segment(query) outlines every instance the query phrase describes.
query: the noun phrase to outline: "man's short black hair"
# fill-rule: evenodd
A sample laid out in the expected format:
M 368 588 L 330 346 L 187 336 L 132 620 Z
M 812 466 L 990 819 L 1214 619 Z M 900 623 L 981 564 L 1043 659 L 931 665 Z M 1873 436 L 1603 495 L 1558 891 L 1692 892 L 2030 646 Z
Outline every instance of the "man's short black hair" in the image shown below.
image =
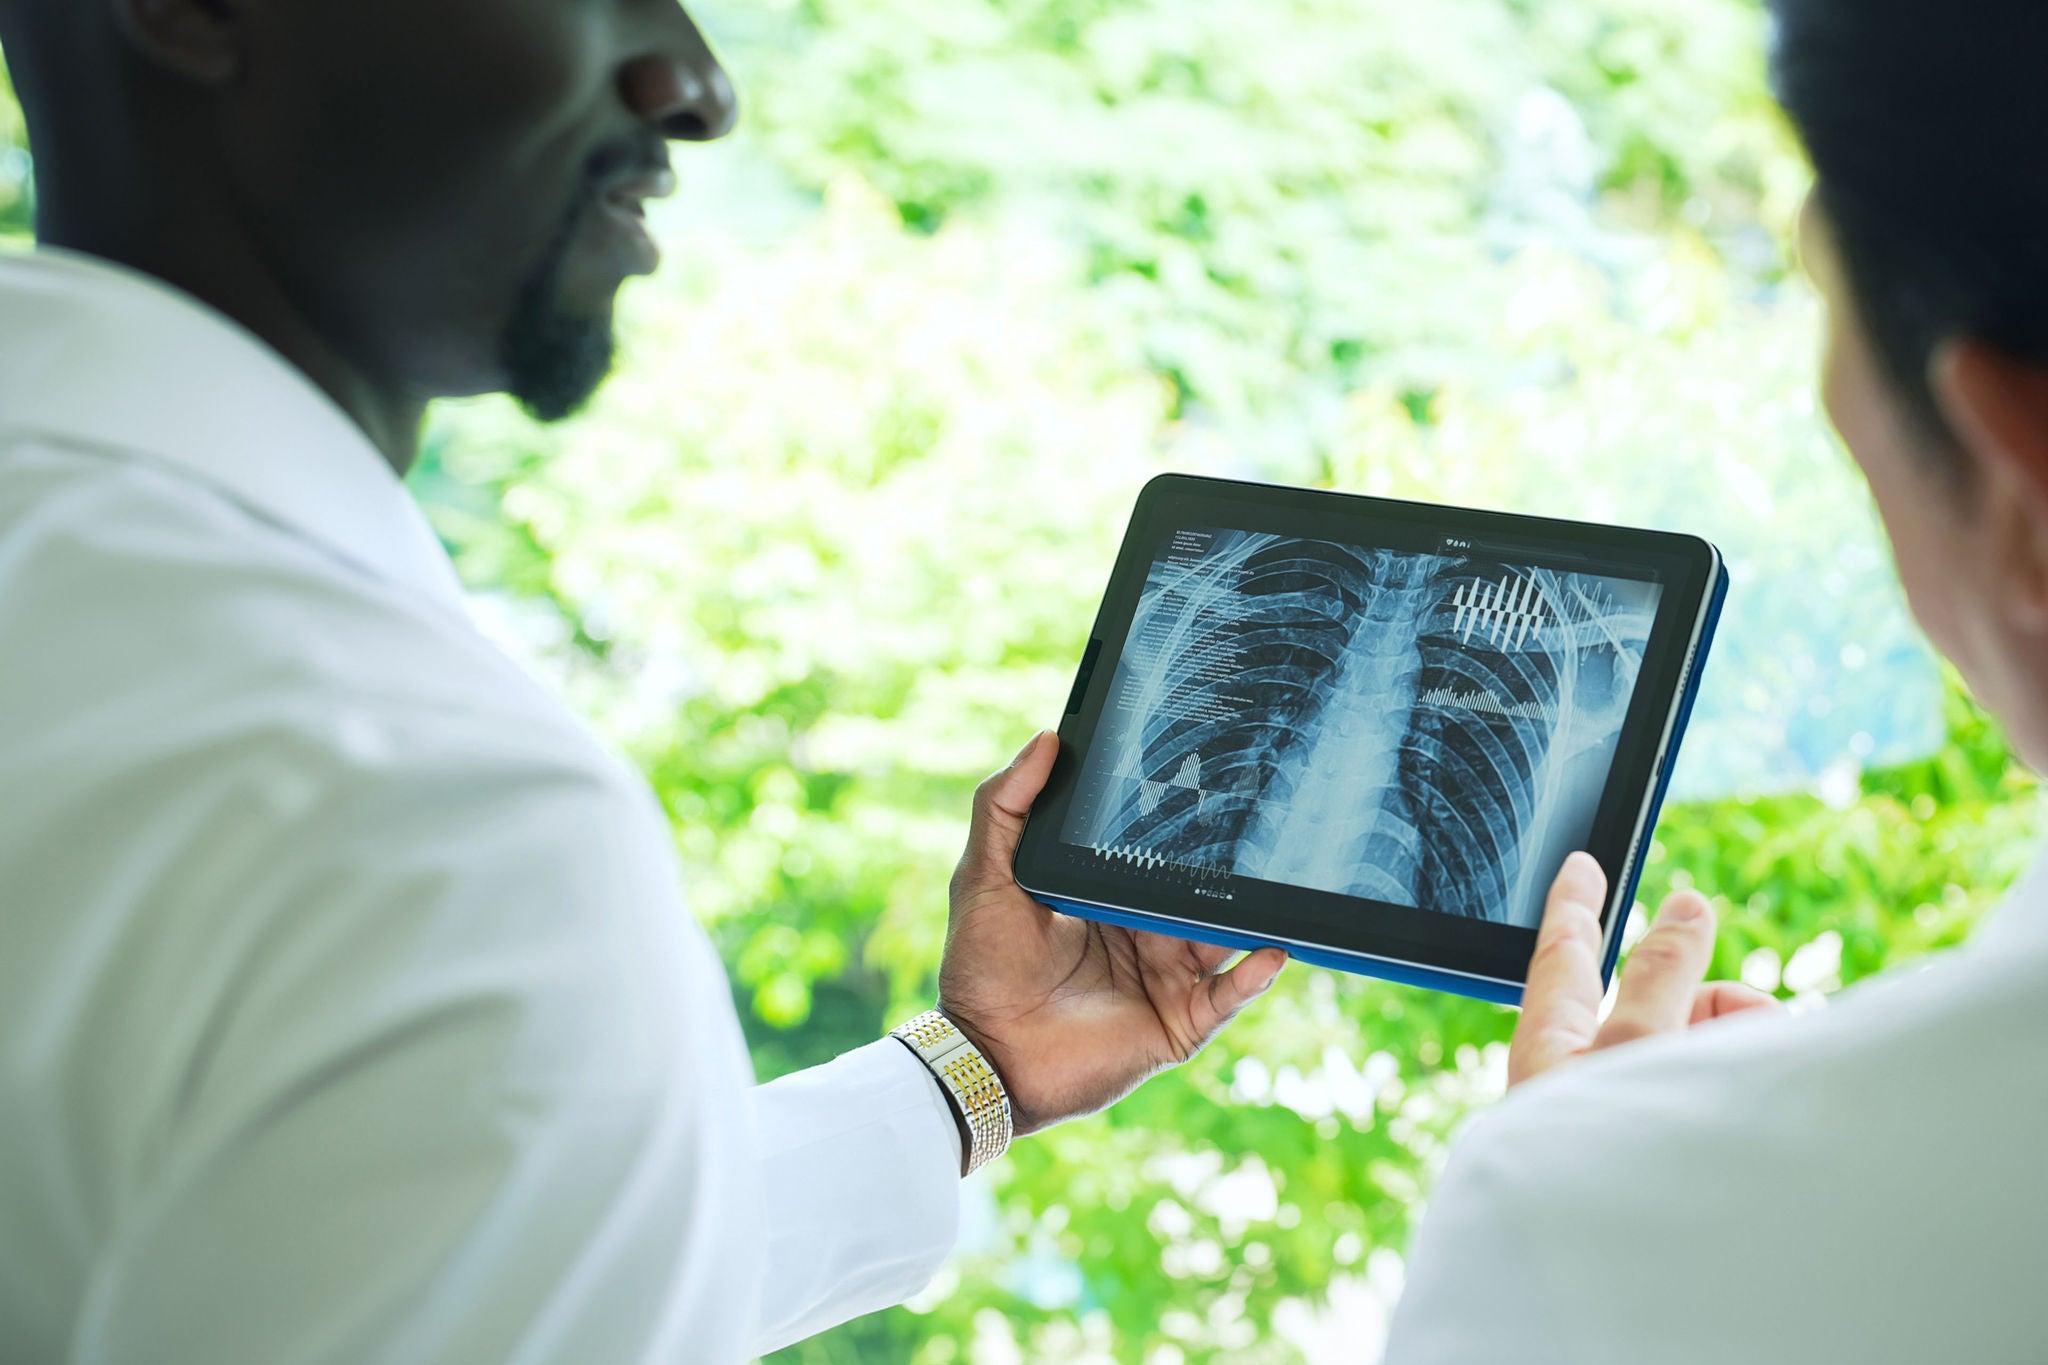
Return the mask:
M 1964 335 L 1980 338 L 2022 359 L 2048 360 L 2048 0 L 1770 0 L 1777 22 L 1775 65 L 1779 97 L 1802 133 L 1817 171 L 1818 200 L 1834 228 L 1848 282 L 1882 362 L 1937 451 L 1953 450 L 1928 383 L 1929 362 L 1941 341 Z

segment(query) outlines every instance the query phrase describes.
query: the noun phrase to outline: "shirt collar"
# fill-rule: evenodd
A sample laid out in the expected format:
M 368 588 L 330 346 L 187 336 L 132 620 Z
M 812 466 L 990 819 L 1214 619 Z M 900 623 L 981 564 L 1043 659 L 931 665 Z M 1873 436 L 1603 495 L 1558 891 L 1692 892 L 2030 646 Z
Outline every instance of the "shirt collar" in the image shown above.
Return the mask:
M 361 570 L 461 608 L 462 590 L 448 557 L 396 473 L 353 421 L 306 376 L 238 323 L 153 277 L 86 255 L 43 247 L 27 253 L 0 253 L 0 435 L 35 435 L 151 462 L 208 485 L 254 514 L 319 544 Z

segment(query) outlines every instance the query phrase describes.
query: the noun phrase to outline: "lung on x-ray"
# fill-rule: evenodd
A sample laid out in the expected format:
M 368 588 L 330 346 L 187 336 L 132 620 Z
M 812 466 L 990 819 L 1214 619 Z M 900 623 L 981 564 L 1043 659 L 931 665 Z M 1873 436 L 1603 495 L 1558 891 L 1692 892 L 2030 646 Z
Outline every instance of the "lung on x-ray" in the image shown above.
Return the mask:
M 1210 529 L 1176 532 L 1152 566 L 1083 771 L 1063 840 L 1143 872 L 1228 874 L 1530 928 L 1539 922 L 1548 885 L 1568 853 L 1586 844 L 1609 775 L 1662 591 L 1657 583 L 1459 555 L 1373 550 L 1282 535 Z

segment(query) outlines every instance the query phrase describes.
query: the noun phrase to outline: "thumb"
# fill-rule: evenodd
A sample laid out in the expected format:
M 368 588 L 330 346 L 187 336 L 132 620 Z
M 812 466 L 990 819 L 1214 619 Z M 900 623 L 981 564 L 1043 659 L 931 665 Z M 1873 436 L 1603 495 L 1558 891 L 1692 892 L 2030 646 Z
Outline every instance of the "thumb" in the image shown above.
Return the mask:
M 1511 1086 L 1544 1072 L 1592 1045 L 1599 1027 L 1598 1013 L 1603 994 L 1600 966 L 1602 943 L 1600 908 L 1605 903 L 1608 886 L 1603 868 L 1588 854 L 1575 853 L 1568 859 L 1551 889 L 1527 976 L 1522 1012 L 1511 1043 L 1509 1065 Z
M 1288 959 L 1285 951 L 1275 948 L 1265 948 L 1252 951 L 1230 970 L 1211 977 L 1198 992 L 1195 1007 L 1191 1012 L 1198 1031 L 1203 1039 L 1213 1034 L 1247 1004 L 1270 988 Z
M 966 862 L 985 871 L 998 870 L 1008 877 L 1031 805 L 1044 787 L 1059 751 L 1057 737 L 1050 731 L 1039 731 L 1010 764 L 981 783 L 974 796 Z

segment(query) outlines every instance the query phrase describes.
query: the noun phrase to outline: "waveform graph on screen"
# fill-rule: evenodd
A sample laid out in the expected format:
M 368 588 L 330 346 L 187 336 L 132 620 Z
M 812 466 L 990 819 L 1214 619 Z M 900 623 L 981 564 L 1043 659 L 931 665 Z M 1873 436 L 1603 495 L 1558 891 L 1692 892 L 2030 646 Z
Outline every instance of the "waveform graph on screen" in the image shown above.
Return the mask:
M 1142 843 L 1089 845 L 1086 849 L 1107 864 L 1128 872 L 1142 875 L 1150 881 L 1188 886 L 1199 886 L 1218 883 L 1229 876 L 1228 870 L 1198 859 L 1169 856 L 1156 848 Z
M 1504 574 L 1497 582 L 1461 583 L 1451 598 L 1456 611 L 1453 628 L 1462 643 L 1470 643 L 1475 632 L 1499 649 L 1518 649 L 1532 634 L 1550 621 L 1535 574 Z
M 1128 754 L 1116 772 L 1116 777 L 1134 786 L 1140 811 L 1147 816 L 1154 814 L 1168 795 L 1176 791 L 1182 791 L 1192 794 L 1197 812 L 1203 810 L 1209 793 L 1201 786 L 1201 757 L 1198 751 L 1189 751 L 1168 776 L 1157 779 L 1146 775 L 1136 751 Z

